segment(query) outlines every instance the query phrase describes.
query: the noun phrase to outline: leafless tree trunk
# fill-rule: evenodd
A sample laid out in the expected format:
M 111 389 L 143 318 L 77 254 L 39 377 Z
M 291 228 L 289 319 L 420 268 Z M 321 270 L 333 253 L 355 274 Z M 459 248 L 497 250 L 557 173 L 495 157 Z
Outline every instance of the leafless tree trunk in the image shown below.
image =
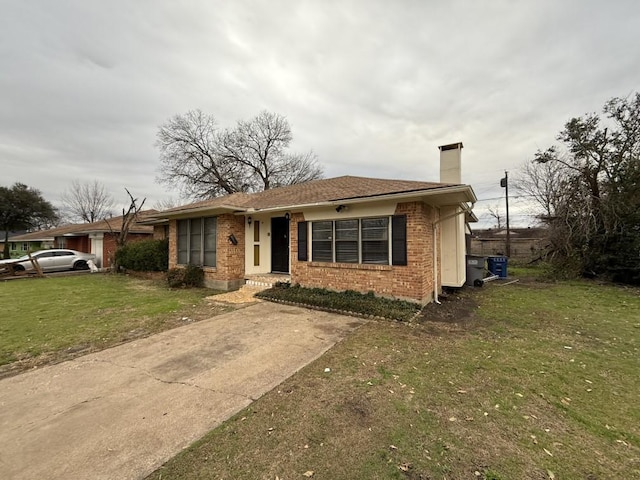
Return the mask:
M 146 200 L 146 198 L 141 201 L 138 206 L 138 199 L 133 197 L 129 190 L 125 188 L 130 200 L 129 206 L 127 210 L 123 208 L 122 212 L 121 223 L 119 227 L 114 225 L 112 226 L 109 220 L 105 220 L 115 240 L 116 247 L 110 259 L 111 271 L 116 274 L 120 269 L 117 260 L 117 256 L 116 254 L 119 249 L 126 245 L 129 232 L 131 225 L 137 221 L 139 213 L 142 209 Z
M 80 222 L 91 223 L 105 218 L 112 213 L 115 205 L 112 197 L 108 192 L 103 184 L 96 180 L 92 182 L 82 182 L 78 180 L 73 180 L 71 186 L 60 196 L 63 204 L 63 211 L 68 220 L 72 222 Z

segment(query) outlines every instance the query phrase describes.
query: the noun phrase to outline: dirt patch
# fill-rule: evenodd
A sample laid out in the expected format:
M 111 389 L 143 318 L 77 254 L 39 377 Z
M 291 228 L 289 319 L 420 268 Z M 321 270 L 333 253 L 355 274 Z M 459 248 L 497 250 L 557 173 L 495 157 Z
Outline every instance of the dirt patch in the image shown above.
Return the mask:
M 229 304 L 246 304 L 259 302 L 263 301 L 255 297 L 255 294 L 265 289 L 261 287 L 255 287 L 245 286 L 238 290 L 207 297 L 207 300 L 213 302 Z
M 440 304 L 430 303 L 424 307 L 416 319 L 417 323 L 434 322 L 441 322 L 459 324 L 465 324 L 472 320 L 478 307 L 478 303 L 475 299 L 474 291 L 469 290 L 458 290 L 439 297 Z

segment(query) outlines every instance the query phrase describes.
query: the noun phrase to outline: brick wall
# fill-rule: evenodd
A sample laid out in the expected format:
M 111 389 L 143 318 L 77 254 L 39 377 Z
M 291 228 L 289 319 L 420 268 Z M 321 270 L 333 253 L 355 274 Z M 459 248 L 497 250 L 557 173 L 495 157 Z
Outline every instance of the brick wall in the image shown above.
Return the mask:
M 378 295 L 405 299 L 421 302 L 429 302 L 433 297 L 433 221 L 438 215 L 434 209 L 420 202 L 398 203 L 395 213 L 407 215 L 407 266 L 369 265 L 342 263 L 298 262 L 297 257 L 298 244 L 297 231 L 297 223 L 304 220 L 304 215 L 300 212 L 292 214 L 291 221 L 291 272 L 292 282 L 304 286 L 343 290 L 349 289 L 364 292 L 373 291 Z
M 103 239 L 103 267 L 109 267 L 113 264 L 116 247 L 116 237 L 118 233 L 113 234 L 105 231 Z M 141 234 L 131 233 L 127 235 L 127 243 L 130 243 L 143 240 L 147 240 L 153 237 L 149 234 Z
M 90 241 L 87 234 L 82 236 L 70 237 L 65 237 L 65 244 L 64 248 L 70 249 L 86 253 L 90 253 L 91 248 Z M 61 247 L 55 247 L 58 248 L 63 248 Z
M 163 240 L 169 237 L 169 226 L 167 225 L 154 225 L 153 230 L 153 239 L 158 240 Z
M 168 265 L 168 269 L 176 268 L 178 264 L 177 263 L 177 257 L 178 259 L 177 250 L 177 220 L 170 220 L 169 224 L 168 233 L 169 242 Z
M 223 282 L 226 283 L 224 290 L 238 289 L 244 283 L 245 265 L 245 236 L 244 217 L 230 214 L 225 214 L 217 217 L 217 256 L 216 261 L 217 265 L 215 271 L 205 271 L 205 278 L 213 280 L 212 285 L 215 289 L 215 283 Z M 237 240 L 238 244 L 233 246 L 230 242 L 228 238 L 232 233 Z
M 245 246 L 245 238 L 244 217 L 230 214 L 225 214 L 217 217 L 216 260 L 216 267 L 203 267 L 205 274 L 205 282 L 208 287 L 223 290 L 234 290 L 244 284 L 245 262 L 244 250 Z M 177 250 L 177 220 L 171 220 L 169 224 L 169 268 L 175 268 L 179 266 L 177 262 L 178 255 Z M 232 245 L 227 239 L 232 233 L 238 241 L 238 245 Z

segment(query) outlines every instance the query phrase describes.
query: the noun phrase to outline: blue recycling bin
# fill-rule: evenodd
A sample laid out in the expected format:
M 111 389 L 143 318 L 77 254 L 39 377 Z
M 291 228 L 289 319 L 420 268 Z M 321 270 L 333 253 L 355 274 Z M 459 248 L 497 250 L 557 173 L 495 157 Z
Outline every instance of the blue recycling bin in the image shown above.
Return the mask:
M 496 275 L 500 278 L 507 278 L 508 257 L 504 256 L 490 256 L 487 260 L 487 265 L 488 269 L 492 274 Z

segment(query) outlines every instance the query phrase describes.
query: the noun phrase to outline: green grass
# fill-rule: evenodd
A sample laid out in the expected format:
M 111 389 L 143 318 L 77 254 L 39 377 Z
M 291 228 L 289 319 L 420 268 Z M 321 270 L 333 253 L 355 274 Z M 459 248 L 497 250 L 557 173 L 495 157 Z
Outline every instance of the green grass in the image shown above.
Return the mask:
M 221 478 L 247 479 L 302 478 L 305 472 L 314 471 L 314 478 L 347 479 L 577 479 L 640 478 L 640 351 L 640 301 L 639 290 L 584 281 L 546 283 L 525 281 L 505 286 L 495 283 L 462 295 L 462 301 L 478 305 L 471 318 L 461 322 L 431 321 L 418 325 L 382 321 L 370 323 L 166 464 L 148 478 L 176 479 Z
M 57 356 L 69 351 L 79 351 L 94 350 L 181 324 L 182 315 L 193 317 L 204 296 L 213 294 L 210 290 L 199 289 L 189 290 L 172 290 L 147 280 L 141 280 L 118 275 L 100 275 L 96 274 L 50 278 L 6 281 L 0 283 L 0 303 L 2 310 L 0 325 L 0 365 L 42 357 Z

